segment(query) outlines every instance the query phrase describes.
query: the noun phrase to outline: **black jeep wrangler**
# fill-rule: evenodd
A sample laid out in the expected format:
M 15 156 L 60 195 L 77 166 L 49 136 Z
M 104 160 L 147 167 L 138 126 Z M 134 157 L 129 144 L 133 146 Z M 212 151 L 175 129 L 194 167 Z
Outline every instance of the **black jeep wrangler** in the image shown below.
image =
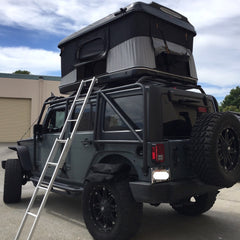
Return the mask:
M 53 96 L 46 100 L 38 121 L 34 128 L 34 138 L 19 141 L 18 146 L 11 148 L 18 152 L 18 159 L 10 159 L 1 163 L 5 170 L 4 195 L 4 203 L 20 202 L 22 185 L 29 181 L 36 185 L 38 181 L 55 139 L 58 138 L 80 82 L 97 75 L 98 81 L 86 107 L 67 158 L 54 183 L 53 190 L 65 190 L 67 194 L 83 193 L 83 215 L 87 228 L 96 240 L 122 240 L 131 238 L 136 232 L 140 224 L 143 202 L 157 205 L 161 203 L 170 203 L 174 210 L 184 215 L 196 215 L 206 212 L 213 206 L 219 189 L 233 186 L 240 177 L 240 116 L 234 113 L 219 113 L 217 102 L 213 96 L 206 95 L 202 88 L 197 85 L 197 77 L 192 52 L 193 38 L 196 34 L 194 28 L 184 16 L 158 4 L 135 3 L 77 32 L 60 42 L 62 65 L 62 79 L 59 92 L 71 95 L 66 98 Z M 79 112 L 84 98 L 83 94 L 75 107 L 72 117 L 74 120 Z M 44 181 L 46 185 L 52 173 L 51 167 Z M 68 133 L 73 132 L 73 125 L 69 125 Z

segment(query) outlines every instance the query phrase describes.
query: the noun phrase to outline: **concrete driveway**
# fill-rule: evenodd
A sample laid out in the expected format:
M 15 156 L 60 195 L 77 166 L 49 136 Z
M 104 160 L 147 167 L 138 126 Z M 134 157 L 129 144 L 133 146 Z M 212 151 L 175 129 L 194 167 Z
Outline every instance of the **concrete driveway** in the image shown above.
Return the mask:
M 158 207 L 154 207 L 149 205 L 144 205 L 144 213 L 141 227 L 134 240 L 226 240 L 240 240 L 240 184 L 236 184 L 235 186 L 229 189 L 222 189 L 214 206 L 211 210 L 199 217 L 187 217 L 179 215 L 167 204 L 163 204 Z M 81 197 L 74 198 L 62 195 L 51 193 L 33 237 L 36 240 L 93 240 L 86 228 L 82 217 L 81 206 Z M 20 203 L 7 205 L 3 203 L 2 198 L 3 196 L 4 170 L 0 168 L 0 240 L 13 240 L 33 191 L 33 187 L 31 183 L 23 186 L 22 199 Z M 7 149 L 8 144 L 0 144 L 0 159 L 15 158 L 15 153 Z

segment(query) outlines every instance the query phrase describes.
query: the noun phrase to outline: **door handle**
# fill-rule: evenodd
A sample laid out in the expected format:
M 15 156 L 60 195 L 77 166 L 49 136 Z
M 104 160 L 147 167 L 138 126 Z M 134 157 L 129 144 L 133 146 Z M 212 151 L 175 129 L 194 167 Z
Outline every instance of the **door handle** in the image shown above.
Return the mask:
M 87 147 L 92 144 L 92 140 L 91 142 L 90 140 L 86 138 L 86 139 L 83 140 L 82 143 L 85 147 Z

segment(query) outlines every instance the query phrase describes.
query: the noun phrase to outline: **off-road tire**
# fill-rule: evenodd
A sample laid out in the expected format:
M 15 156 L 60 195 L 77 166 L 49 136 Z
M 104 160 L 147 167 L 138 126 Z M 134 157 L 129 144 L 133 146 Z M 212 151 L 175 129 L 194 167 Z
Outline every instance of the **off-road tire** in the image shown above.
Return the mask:
M 8 159 L 6 162 L 5 169 L 4 188 L 3 201 L 6 203 L 16 203 L 20 201 L 21 199 L 22 186 L 23 178 L 21 165 L 19 160 L 17 159 Z
M 83 209 L 83 216 L 87 227 L 90 233 L 95 240 L 127 240 L 136 234 L 140 224 L 142 215 L 142 203 L 138 203 L 134 200 L 130 190 L 128 181 L 113 181 L 111 182 L 93 183 L 89 183 L 85 186 L 83 196 L 83 201 L 82 205 Z
M 178 203 L 172 204 L 171 205 L 174 210 L 180 214 L 188 216 L 196 216 L 201 214 L 209 210 L 214 204 L 216 200 L 216 195 L 217 197 L 218 192 L 214 192 L 212 193 L 207 193 L 203 195 L 199 195 L 182 201 Z M 196 201 L 191 201 L 194 200 Z
M 193 128 L 191 138 L 191 161 L 193 168 L 198 176 L 204 183 L 221 187 L 230 187 L 236 183 L 239 179 L 240 173 L 240 122 L 233 114 L 226 112 L 228 113 L 208 113 L 204 114 L 197 120 L 195 125 Z

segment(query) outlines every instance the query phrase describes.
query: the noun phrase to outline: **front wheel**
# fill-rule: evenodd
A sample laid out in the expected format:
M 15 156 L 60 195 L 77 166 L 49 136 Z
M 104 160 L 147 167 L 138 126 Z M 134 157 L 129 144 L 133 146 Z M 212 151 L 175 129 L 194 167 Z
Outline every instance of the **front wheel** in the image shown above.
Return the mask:
M 194 196 L 187 199 L 183 200 L 180 202 L 179 203 L 171 204 L 172 208 L 177 212 L 183 215 L 192 216 L 196 216 L 201 214 L 209 210 L 214 204 L 216 200 L 216 195 L 217 197 L 218 192 L 210 192 L 212 193 L 208 193 L 201 195 Z
M 21 199 L 22 186 L 23 178 L 22 170 L 20 162 L 18 159 L 9 159 L 6 161 L 5 170 L 4 188 L 3 201 L 6 203 L 16 203 L 20 201 Z
M 141 219 L 142 213 L 142 203 L 137 203 L 133 198 L 127 181 L 121 181 L 117 182 L 113 181 L 114 182 L 88 183 L 84 189 L 83 198 L 83 216 L 87 227 L 90 233 L 95 240 L 126 240 L 131 238 L 137 231 L 139 227 Z

